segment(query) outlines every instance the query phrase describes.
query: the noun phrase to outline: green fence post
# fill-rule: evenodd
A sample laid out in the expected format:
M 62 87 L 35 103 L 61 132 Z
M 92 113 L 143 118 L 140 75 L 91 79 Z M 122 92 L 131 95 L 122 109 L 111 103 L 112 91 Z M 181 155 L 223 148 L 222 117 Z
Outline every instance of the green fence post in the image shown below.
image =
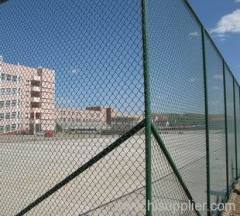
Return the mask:
M 147 216 L 151 216 L 152 214 L 152 187 L 151 166 L 151 118 L 150 97 L 150 77 L 149 73 L 148 56 L 148 45 L 147 24 L 147 0 L 142 0 L 142 31 L 143 53 L 143 60 L 144 86 L 145 108 L 145 148 L 146 172 L 146 214 Z
M 208 112 L 208 93 L 207 74 L 206 59 L 205 40 L 205 30 L 203 26 L 201 24 L 201 36 L 202 48 L 203 66 L 204 84 L 204 88 L 205 106 L 205 122 L 206 140 L 206 161 L 207 183 L 207 215 L 211 216 L 210 205 L 210 161 L 209 142 L 209 131 Z
M 235 164 L 236 168 L 236 180 L 238 177 L 238 171 L 237 156 L 237 128 L 236 113 L 236 93 L 235 84 L 235 80 L 233 76 L 233 94 L 234 100 L 233 98 L 234 106 L 234 127 L 235 143 L 235 162 L 236 166 Z
M 237 86 L 239 87 L 237 88 L 238 90 L 239 104 L 239 114 L 240 112 L 240 88 L 239 83 Z M 238 134 L 238 139 L 240 135 L 239 130 L 238 129 L 237 136 Z M 240 123 L 239 120 L 237 125 L 239 126 L 237 127 L 240 127 Z M 238 176 L 237 176 L 238 179 L 240 177 Z M 240 148 L 240 146 L 237 147 Z M 239 175 L 239 171 L 238 174 Z M 238 140 L 238 142 L 239 142 L 239 141 Z M 238 156 L 239 158 L 239 155 Z M 239 165 L 239 164 L 238 163 L 238 165 Z
M 240 112 L 240 87 L 238 83 L 238 89 L 239 103 L 239 114 Z M 238 122 L 238 127 L 240 127 L 240 122 Z M 237 135 L 240 136 L 240 134 Z M 238 147 L 240 147 L 239 145 Z M 238 132 L 239 132 L 239 131 L 238 130 Z M 239 141 L 238 140 L 238 142 L 239 142 Z M 238 155 L 238 157 L 239 157 L 239 156 Z M 239 165 L 239 164 L 238 163 L 238 165 Z M 239 174 L 239 173 L 238 172 L 238 174 Z M 238 177 L 239 179 L 239 176 Z
M 227 115 L 227 106 L 226 89 L 226 82 L 225 67 L 225 63 L 223 59 L 223 76 L 224 92 L 224 102 L 225 118 L 225 135 L 226 151 L 226 180 L 227 192 L 226 190 L 227 200 L 229 196 L 229 178 L 228 173 L 229 175 L 228 158 L 228 132 Z

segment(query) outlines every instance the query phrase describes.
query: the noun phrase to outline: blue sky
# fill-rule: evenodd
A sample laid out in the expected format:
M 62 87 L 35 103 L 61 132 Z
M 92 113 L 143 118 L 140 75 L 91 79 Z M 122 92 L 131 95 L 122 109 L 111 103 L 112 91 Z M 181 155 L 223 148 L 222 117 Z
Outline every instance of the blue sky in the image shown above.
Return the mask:
M 10 1 L 5 4 L 0 17 L 1 29 L 2 33 L 1 38 L 3 42 L 0 45 L 0 51 L 7 62 L 24 64 L 35 67 L 41 66 L 50 68 L 56 70 L 56 103 L 60 106 L 66 107 L 109 106 L 118 108 L 123 112 L 143 112 L 143 82 L 141 42 L 141 38 L 140 1 L 136 0 L 132 1 L 125 0 L 117 1 L 117 4 L 113 4 L 108 0 L 79 1 L 75 0 L 69 1 L 63 0 L 39 1 L 25 0 L 23 1 Z
M 40 1 L 26 0 L 18 1 L 10 0 L 0 8 L 0 55 L 4 55 L 5 62 L 22 64 L 35 67 L 42 66 L 56 70 L 56 103 L 60 106 L 66 107 L 107 106 L 115 107 L 123 112 L 140 113 L 144 110 L 142 53 L 141 18 L 140 0 L 121 0 L 114 2 L 107 0 L 60 0 Z M 151 66 L 153 81 L 159 80 L 153 88 L 156 97 L 156 109 L 166 112 L 203 112 L 203 104 L 201 52 L 201 45 L 199 36 L 199 28 L 183 7 L 178 0 L 171 0 L 159 1 L 152 1 L 153 7 L 157 9 L 154 22 L 160 26 L 156 31 L 158 38 L 154 39 L 150 49 L 159 48 L 161 52 L 152 57 Z M 206 27 L 210 32 L 233 71 L 240 80 L 240 45 L 239 20 L 234 19 L 235 13 L 240 6 L 235 0 L 191 0 L 191 3 Z M 233 28 L 221 24 L 230 23 Z M 189 53 L 194 53 L 190 60 Z M 154 77 L 156 71 L 160 76 Z M 154 5 L 158 2 L 163 5 Z M 164 27 L 165 31 L 160 30 Z
M 228 63 L 232 71 L 240 83 L 240 0 L 189 0 L 189 1 L 203 23 L 207 30 L 211 33 L 212 37 L 223 55 Z

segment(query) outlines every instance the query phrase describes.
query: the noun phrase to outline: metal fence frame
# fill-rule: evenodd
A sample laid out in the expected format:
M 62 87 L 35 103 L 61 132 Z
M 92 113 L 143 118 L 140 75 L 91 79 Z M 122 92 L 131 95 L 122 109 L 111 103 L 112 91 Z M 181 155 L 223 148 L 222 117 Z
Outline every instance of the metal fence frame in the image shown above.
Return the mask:
M 36 200 L 30 204 L 17 214 L 19 216 L 24 215 L 32 209 L 68 183 L 83 172 L 116 148 L 133 135 L 143 128 L 145 128 L 145 132 L 146 172 L 146 216 L 152 216 L 152 208 L 151 204 L 152 200 L 151 154 L 151 137 L 153 135 L 166 158 L 175 175 L 190 201 L 194 204 L 194 201 L 177 168 L 173 160 L 159 134 L 152 120 L 151 114 L 150 81 L 149 82 L 150 77 L 148 61 L 148 36 L 149 32 L 147 32 L 147 4 L 148 0 L 142 0 L 142 31 L 143 53 L 144 84 L 145 106 L 145 119 L 125 134 L 118 139 L 105 149 L 56 185 Z M 205 42 L 206 42 L 205 34 L 208 36 L 222 60 L 223 70 L 224 97 L 225 119 L 225 128 L 226 150 L 226 188 L 227 190 L 226 203 L 230 194 L 229 183 L 232 185 L 236 182 L 229 182 L 228 169 L 228 132 L 226 94 L 226 72 L 225 68 L 229 68 L 226 62 L 215 44 L 187 0 L 181 0 L 192 13 L 198 22 L 201 28 L 202 53 L 204 85 L 205 107 L 206 153 L 207 161 L 206 159 L 207 181 L 206 183 L 207 187 L 207 199 L 208 215 L 211 215 L 210 208 L 210 189 L 211 191 L 210 178 L 211 173 L 210 166 L 210 160 L 209 145 L 212 145 L 209 141 L 208 97 L 207 74 Z M 237 179 L 240 175 L 238 172 L 238 157 L 237 150 L 238 146 L 237 131 L 236 106 L 236 95 L 240 96 L 239 92 L 236 92 L 235 83 L 237 83 L 232 73 L 231 74 L 233 80 L 234 112 L 234 122 L 235 128 L 234 128 L 236 167 L 236 173 Z M 196 211 L 197 215 L 201 214 L 197 211 Z M 237 84 L 239 90 L 239 84 Z
M 208 97 L 207 74 L 206 57 L 205 42 L 206 44 L 205 34 L 207 35 L 222 60 L 223 66 L 223 72 L 224 94 L 225 120 L 226 152 L 226 186 L 227 192 L 225 202 L 227 202 L 229 198 L 231 190 L 236 182 L 237 181 L 231 182 L 232 187 L 229 191 L 229 179 L 228 175 L 229 171 L 228 168 L 228 131 L 227 133 L 228 128 L 227 117 L 226 92 L 225 67 L 227 67 L 231 74 L 233 82 L 234 119 L 234 124 L 235 152 L 236 174 L 236 181 L 240 176 L 238 170 L 238 157 L 237 150 L 238 146 L 237 139 L 237 130 L 236 107 L 236 97 L 237 91 L 236 93 L 235 82 L 238 86 L 238 90 L 240 88 L 233 74 L 225 60 L 223 56 L 202 23 L 194 10 L 188 1 L 189 0 L 182 0 L 186 6 L 191 12 L 200 26 L 201 28 L 202 55 L 204 84 L 205 109 L 206 143 L 206 160 L 207 182 L 206 181 L 207 189 L 207 209 L 208 209 L 207 213 L 209 216 L 211 215 L 211 211 L 210 207 L 211 203 L 210 198 L 210 177 L 211 173 L 210 168 L 210 159 L 209 144 L 210 146 L 209 137 L 209 124 L 208 101 Z M 168 163 L 172 166 L 173 170 L 185 192 L 188 196 L 189 200 L 194 203 L 194 202 L 178 171 L 173 160 L 171 158 L 163 142 L 158 134 L 156 128 L 152 122 L 152 132 L 157 141 L 160 146 L 162 151 L 166 153 L 167 157 L 169 158 Z M 146 92 L 145 97 L 146 95 L 145 101 L 149 102 L 148 93 Z M 151 112 L 147 106 L 146 107 L 146 113 Z M 149 211 L 147 215 L 151 216 L 153 214 Z M 145 118 L 150 118 L 147 114 Z M 195 212 L 200 215 L 198 211 Z M 148 0 L 144 0 L 145 3 Z M 148 91 L 148 88 L 144 90 Z
M 187 7 L 192 13 L 198 22 L 201 27 L 202 46 L 203 58 L 204 83 L 205 95 L 205 110 L 206 122 L 205 120 L 206 126 L 206 150 L 207 162 L 206 160 L 207 174 L 207 203 L 208 215 L 211 215 L 210 206 L 211 205 L 210 200 L 210 160 L 209 145 L 210 145 L 209 141 L 208 114 L 208 97 L 207 76 L 206 57 L 205 42 L 206 40 L 204 35 L 206 34 L 214 46 L 215 49 L 219 56 L 221 57 L 223 65 L 223 76 L 224 92 L 224 96 L 225 118 L 225 122 L 226 156 L 226 188 L 227 192 L 225 202 L 227 202 L 229 198 L 230 192 L 228 185 L 229 185 L 229 181 L 228 172 L 229 174 L 228 165 L 228 134 L 227 111 L 226 90 L 226 84 L 225 73 L 226 75 L 225 67 L 227 67 L 231 73 L 232 78 L 233 80 L 233 84 L 238 83 L 237 82 L 233 74 L 221 53 L 215 43 L 212 39 L 210 35 L 198 17 L 196 13 L 187 0 L 183 0 Z M 237 132 L 236 127 L 237 123 L 236 118 L 236 104 L 235 97 L 236 91 L 233 85 L 234 107 L 234 125 L 235 123 L 234 132 L 235 139 L 236 165 L 236 174 L 237 178 L 235 180 L 239 179 L 239 175 L 237 171 L 237 157 L 238 159 L 237 150 Z M 232 182 L 231 181 L 232 188 L 233 188 L 236 181 Z M 239 88 L 239 83 L 238 86 Z

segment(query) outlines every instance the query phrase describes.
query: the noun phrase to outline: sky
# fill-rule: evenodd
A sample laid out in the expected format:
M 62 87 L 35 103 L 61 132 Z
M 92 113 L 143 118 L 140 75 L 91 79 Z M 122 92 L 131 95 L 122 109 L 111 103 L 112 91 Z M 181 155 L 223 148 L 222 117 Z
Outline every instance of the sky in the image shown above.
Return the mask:
M 132 1 L 125 0 L 117 1 L 117 4 L 113 4 L 108 0 L 81 1 L 75 0 L 68 1 L 64 0 L 38 1 L 27 0 L 21 1 L 10 1 L 4 4 L 2 10 L 0 8 L 1 37 L 0 50 L 6 62 L 17 63 L 35 67 L 41 66 L 56 70 L 56 105 L 63 107 L 109 106 L 120 109 L 123 112 L 143 112 L 143 76 L 142 67 L 141 36 L 140 1 L 136 0 Z
M 188 0 L 194 9 L 207 30 L 208 30 L 219 49 L 228 63 L 232 71 L 240 83 L 240 0 Z
M 26 0 L 18 1 L 10 0 L 0 7 L 0 53 L 4 58 L 6 62 L 36 67 L 42 66 L 55 70 L 56 76 L 56 105 L 63 107 L 110 106 L 116 108 L 122 112 L 133 113 L 142 113 L 144 109 L 143 68 L 142 54 L 141 15 L 141 0 L 123 0 L 115 1 L 103 0 L 93 0 L 89 1 L 83 0 L 45 0 L 41 1 Z M 151 0 L 149 4 L 149 29 L 152 33 L 149 38 L 150 67 L 152 90 L 153 111 L 172 112 L 203 112 L 203 80 L 200 33 L 200 28 L 180 0 Z M 189 0 L 202 21 L 213 37 L 233 72 L 240 79 L 240 61 L 239 18 L 240 4 L 234 0 Z M 222 77 L 214 73 L 214 80 L 220 82 Z M 215 101 L 215 107 L 219 107 L 219 102 Z M 213 94 L 212 98 L 216 98 L 216 94 Z M 216 90 L 219 86 L 213 86 Z

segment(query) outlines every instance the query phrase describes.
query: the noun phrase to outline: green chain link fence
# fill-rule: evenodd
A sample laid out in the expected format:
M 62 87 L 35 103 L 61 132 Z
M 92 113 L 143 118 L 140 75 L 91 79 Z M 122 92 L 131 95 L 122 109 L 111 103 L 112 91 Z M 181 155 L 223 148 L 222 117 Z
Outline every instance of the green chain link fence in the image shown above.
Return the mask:
M 0 43 L 0 138 L 1 190 L 0 215 L 175 215 L 213 215 L 218 214 L 209 208 L 212 203 L 226 202 L 233 186 L 240 174 L 240 88 L 231 71 L 209 35 L 187 1 L 179 0 L 139 0 L 45 1 L 9 1 L 0 1 L 0 24 L 1 28 Z M 195 208 L 195 204 L 206 204 L 205 208 Z

